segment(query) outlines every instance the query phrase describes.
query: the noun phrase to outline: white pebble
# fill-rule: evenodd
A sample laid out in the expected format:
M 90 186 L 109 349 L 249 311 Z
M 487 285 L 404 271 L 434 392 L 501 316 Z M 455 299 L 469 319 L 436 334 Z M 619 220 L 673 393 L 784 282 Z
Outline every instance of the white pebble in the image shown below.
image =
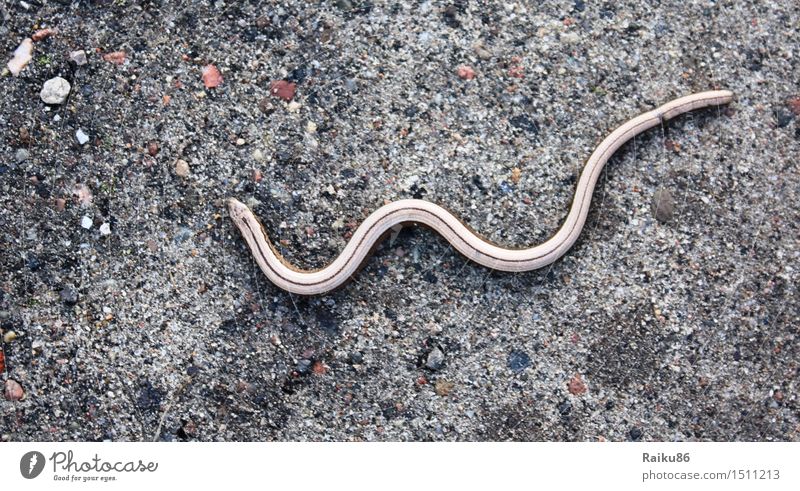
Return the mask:
M 55 77 L 48 80 L 43 84 L 40 94 L 41 100 L 47 104 L 62 104 L 66 99 L 71 89 L 71 87 L 68 81 L 61 77 Z
M 75 135 L 77 139 L 78 143 L 82 145 L 89 141 L 89 136 L 85 134 L 82 130 L 83 129 L 78 129 L 75 134 Z
M 175 168 L 175 172 L 178 176 L 182 177 L 186 177 L 190 175 L 190 170 L 189 163 L 184 160 L 180 159 L 176 161 Z
M 86 54 L 84 50 L 77 50 L 71 52 L 69 56 L 71 60 L 79 66 L 85 65 L 87 63 L 87 59 Z
M 108 223 L 104 223 L 100 226 L 99 230 L 102 236 L 103 235 L 110 235 L 111 233 L 110 224 Z
M 87 230 L 92 228 L 93 223 L 92 219 L 87 216 L 83 216 L 81 222 L 81 227 L 82 227 Z
M 18 76 L 20 73 L 32 58 L 33 44 L 31 38 L 25 38 L 22 42 L 16 49 L 13 57 L 7 64 L 8 69 L 14 76 Z

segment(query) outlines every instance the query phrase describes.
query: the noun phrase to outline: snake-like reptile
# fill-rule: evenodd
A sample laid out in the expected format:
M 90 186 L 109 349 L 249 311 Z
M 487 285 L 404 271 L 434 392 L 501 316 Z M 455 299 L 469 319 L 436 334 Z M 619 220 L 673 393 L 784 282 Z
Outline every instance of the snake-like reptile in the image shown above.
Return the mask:
M 303 270 L 287 262 L 274 247 L 258 219 L 246 205 L 232 198 L 227 202 L 230 215 L 247 243 L 260 268 L 273 284 L 284 290 L 302 295 L 324 294 L 342 285 L 355 273 L 374 248 L 391 228 L 399 224 L 411 222 L 426 225 L 441 234 L 453 247 L 470 260 L 492 269 L 513 272 L 531 271 L 549 265 L 565 254 L 576 241 L 585 223 L 596 183 L 604 166 L 618 148 L 635 136 L 676 116 L 697 109 L 726 104 L 732 101 L 733 93 L 724 89 L 694 94 L 673 100 L 651 111 L 642 114 L 621 125 L 601 142 L 587 161 L 579 179 L 569 213 L 561 228 L 548 240 L 538 245 L 522 249 L 505 248 L 488 241 L 478 235 L 447 210 L 426 200 L 410 199 L 399 200 L 380 207 L 365 219 L 354 233 L 339 256 L 325 267 L 317 270 Z

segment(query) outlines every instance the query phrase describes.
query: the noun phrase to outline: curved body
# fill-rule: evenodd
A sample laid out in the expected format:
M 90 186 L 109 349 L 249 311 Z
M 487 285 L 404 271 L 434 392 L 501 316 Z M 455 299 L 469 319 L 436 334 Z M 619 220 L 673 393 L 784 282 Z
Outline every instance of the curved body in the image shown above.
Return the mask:
M 468 228 L 450 212 L 431 202 L 414 199 L 396 201 L 378 208 L 359 226 L 339 256 L 330 264 L 319 270 L 302 270 L 287 263 L 275 249 L 257 218 L 247 206 L 233 198 L 228 200 L 229 213 L 251 250 L 261 270 L 275 285 L 287 291 L 303 295 L 323 294 L 343 284 L 355 273 L 374 247 L 389 229 L 398 224 L 412 222 L 423 224 L 437 231 L 456 249 L 467 258 L 489 268 L 503 271 L 518 272 L 534 270 L 551 264 L 565 254 L 576 241 L 585 223 L 595 185 L 604 166 L 617 149 L 633 137 L 673 117 L 692 110 L 730 103 L 733 97 L 732 91 L 719 90 L 699 93 L 673 100 L 656 109 L 640 115 L 617 128 L 599 144 L 586 163 L 578 182 L 570 211 L 560 229 L 548 240 L 538 245 L 523 249 L 509 249 L 487 242 Z

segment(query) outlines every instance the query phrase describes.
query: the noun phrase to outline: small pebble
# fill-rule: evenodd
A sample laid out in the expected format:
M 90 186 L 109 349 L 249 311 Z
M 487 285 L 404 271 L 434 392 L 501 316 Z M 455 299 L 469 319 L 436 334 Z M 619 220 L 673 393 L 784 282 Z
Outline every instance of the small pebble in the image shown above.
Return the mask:
M 85 207 L 91 204 L 93 200 L 93 195 L 90 189 L 86 184 L 80 183 L 76 183 L 73 188 L 73 194 L 82 207 Z
M 296 83 L 283 80 L 279 80 L 271 82 L 270 87 L 270 94 L 283 100 L 289 102 L 294 98 L 296 89 Z
M 790 112 L 779 108 L 776 112 L 776 122 L 778 127 L 781 128 L 788 126 L 791 122 L 793 118 L 793 114 Z
M 66 206 L 66 200 L 62 198 L 58 198 L 55 200 L 56 208 L 59 211 L 64 211 Z
M 672 217 L 674 209 L 674 200 L 669 190 L 664 188 L 660 188 L 653 194 L 652 206 L 653 214 L 658 221 L 664 223 L 668 222 Z
M 269 26 L 270 24 L 270 19 L 266 16 L 261 16 L 256 19 L 256 26 L 261 29 L 263 29 Z
M 78 129 L 75 134 L 77 140 L 80 145 L 83 145 L 89 141 L 89 137 L 88 135 L 84 133 L 82 129 Z
M 323 375 L 327 373 L 327 368 L 324 363 L 320 361 L 316 361 L 312 366 L 312 372 L 316 375 Z
M 255 149 L 252 154 L 253 159 L 259 162 L 264 160 L 264 156 L 262 151 L 259 149 Z
M 182 159 L 178 159 L 175 164 L 175 172 L 177 176 L 184 177 L 188 177 L 190 173 L 190 168 L 188 162 Z
M 55 34 L 57 31 L 53 29 L 49 28 L 44 28 L 36 31 L 32 36 L 32 41 L 36 42 L 40 41 L 50 36 Z
M 585 383 L 582 380 L 580 374 L 576 374 L 568 383 L 568 389 L 571 394 L 576 395 L 580 395 L 584 394 L 587 390 Z
M 104 223 L 100 226 L 99 230 L 101 234 L 102 235 L 106 236 L 111 234 L 110 224 L 108 223 Z
M 434 348 L 433 350 L 429 352 L 426 361 L 426 367 L 432 370 L 438 370 L 442 367 L 444 363 L 445 357 L 444 353 L 438 348 Z
M 152 140 L 148 142 L 147 147 L 147 151 L 149 155 L 154 157 L 159 153 L 160 149 L 159 143 L 154 140 Z
M 482 60 L 487 60 L 491 58 L 492 56 L 491 52 L 486 49 L 482 46 L 477 46 L 473 48 L 476 55 Z
M 20 148 L 16 151 L 15 155 L 15 159 L 17 163 L 22 163 L 28 159 L 29 157 L 29 152 L 25 149 Z
M 275 111 L 275 106 L 272 104 L 268 98 L 263 98 L 259 101 L 258 106 L 260 111 L 265 114 L 270 114 Z
M 514 184 L 518 184 L 520 180 L 522 172 L 520 171 L 522 170 L 515 166 L 512 170 L 511 180 Z
M 465 66 L 460 66 L 457 70 L 457 76 L 463 80 L 471 80 L 475 78 L 476 74 L 473 68 L 469 66 L 463 65 Z
M 515 65 L 508 69 L 508 75 L 513 78 L 517 78 L 520 79 L 524 78 L 524 70 L 523 66 Z
M 206 88 L 212 88 L 217 87 L 222 84 L 223 80 L 223 76 L 217 67 L 212 64 L 208 64 L 202 69 L 202 73 L 201 77 L 204 84 Z
M 81 66 L 85 65 L 88 62 L 86 54 L 84 50 L 77 50 L 71 52 L 69 56 L 70 60 L 74 62 L 76 65 Z
M 437 395 L 442 396 L 446 396 L 450 394 L 455 386 L 454 382 L 450 382 L 445 380 L 437 380 L 434 385 L 434 389 Z
M 33 44 L 31 38 L 25 38 L 22 42 L 16 49 L 14 52 L 13 57 L 7 64 L 8 69 L 14 76 L 18 76 L 21 71 L 22 71 L 32 58 Z
M 19 135 L 19 139 L 20 143 L 25 144 L 31 144 L 33 140 L 28 129 L 29 128 L 22 126 L 24 127 L 20 127 L 18 131 Z
M 317 129 L 317 124 L 312 121 L 308 121 L 306 127 L 306 132 L 309 133 L 315 133 Z
M 3 336 L 3 341 L 6 343 L 10 343 L 17 339 L 18 337 L 17 333 L 12 330 L 8 330 L 10 331 L 5 332 Z
M 82 227 L 87 230 L 92 228 L 93 223 L 92 219 L 87 216 L 83 216 L 81 222 L 81 227 Z
M 511 372 L 520 373 L 531 365 L 531 361 L 529 355 L 523 351 L 519 350 L 513 350 L 509 353 L 507 361 L 507 366 L 513 371 Z
M 63 104 L 71 90 L 71 86 L 67 80 L 61 77 L 54 77 L 45 82 L 40 93 L 40 98 L 47 104 Z
M 108 62 L 115 64 L 120 65 L 124 63 L 126 59 L 126 51 L 117 51 L 115 52 L 110 52 L 103 55 L 103 59 Z
M 797 97 L 792 97 L 787 100 L 787 106 L 790 110 L 793 113 L 798 116 L 800 116 L 800 96 L 795 96 Z
M 16 381 L 12 379 L 8 379 L 5 383 L 4 390 L 4 395 L 7 400 L 12 401 L 18 401 L 24 398 L 24 391 L 21 385 Z
M 61 299 L 65 304 L 70 305 L 74 305 L 78 302 L 79 296 L 77 291 L 74 287 L 70 285 L 65 285 L 62 289 L 59 294 Z
M 235 143 L 236 143 L 237 146 L 242 146 L 246 144 L 246 141 L 242 138 L 238 138 Z
M 303 375 L 308 374 L 312 366 L 312 361 L 308 359 L 302 359 L 297 362 L 295 369 L 299 374 Z

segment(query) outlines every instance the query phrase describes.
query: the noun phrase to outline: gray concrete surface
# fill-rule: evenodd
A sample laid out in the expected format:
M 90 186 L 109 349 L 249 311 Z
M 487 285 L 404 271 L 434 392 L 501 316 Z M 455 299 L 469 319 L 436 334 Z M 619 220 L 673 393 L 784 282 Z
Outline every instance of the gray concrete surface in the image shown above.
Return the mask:
M 800 134 L 800 16 L 795 1 L 559 2 L 207 2 L 6 0 L 0 8 L 3 64 L 22 40 L 44 26 L 58 31 L 34 44 L 33 60 L 18 77 L 0 78 L 0 308 L 7 397 L 0 398 L 0 434 L 3 440 L 798 440 L 798 222 Z M 287 258 L 306 267 L 320 267 L 337 255 L 353 227 L 384 201 L 417 196 L 445 205 L 492 241 L 519 246 L 539 243 L 555 231 L 567 211 L 581 166 L 599 140 L 621 122 L 676 97 L 714 88 L 732 89 L 738 98 L 730 107 L 690 114 L 649 132 L 622 149 L 604 171 L 584 235 L 565 258 L 546 270 L 518 275 L 491 272 L 469 263 L 428 230 L 410 227 L 379 248 L 355 281 L 334 294 L 308 299 L 280 292 L 262 276 L 223 209 L 226 196 L 251 203 Z M 46 79 L 67 78 L 72 89 L 64 105 L 46 106 L 38 96 Z M 291 103 L 269 94 L 272 81 L 297 83 Z M 222 72 L 223 83 L 206 89 L 201 70 L 211 63 Z M 82 48 L 89 63 L 78 67 L 68 56 Z M 458 77 L 462 65 L 475 71 L 472 81 Z

